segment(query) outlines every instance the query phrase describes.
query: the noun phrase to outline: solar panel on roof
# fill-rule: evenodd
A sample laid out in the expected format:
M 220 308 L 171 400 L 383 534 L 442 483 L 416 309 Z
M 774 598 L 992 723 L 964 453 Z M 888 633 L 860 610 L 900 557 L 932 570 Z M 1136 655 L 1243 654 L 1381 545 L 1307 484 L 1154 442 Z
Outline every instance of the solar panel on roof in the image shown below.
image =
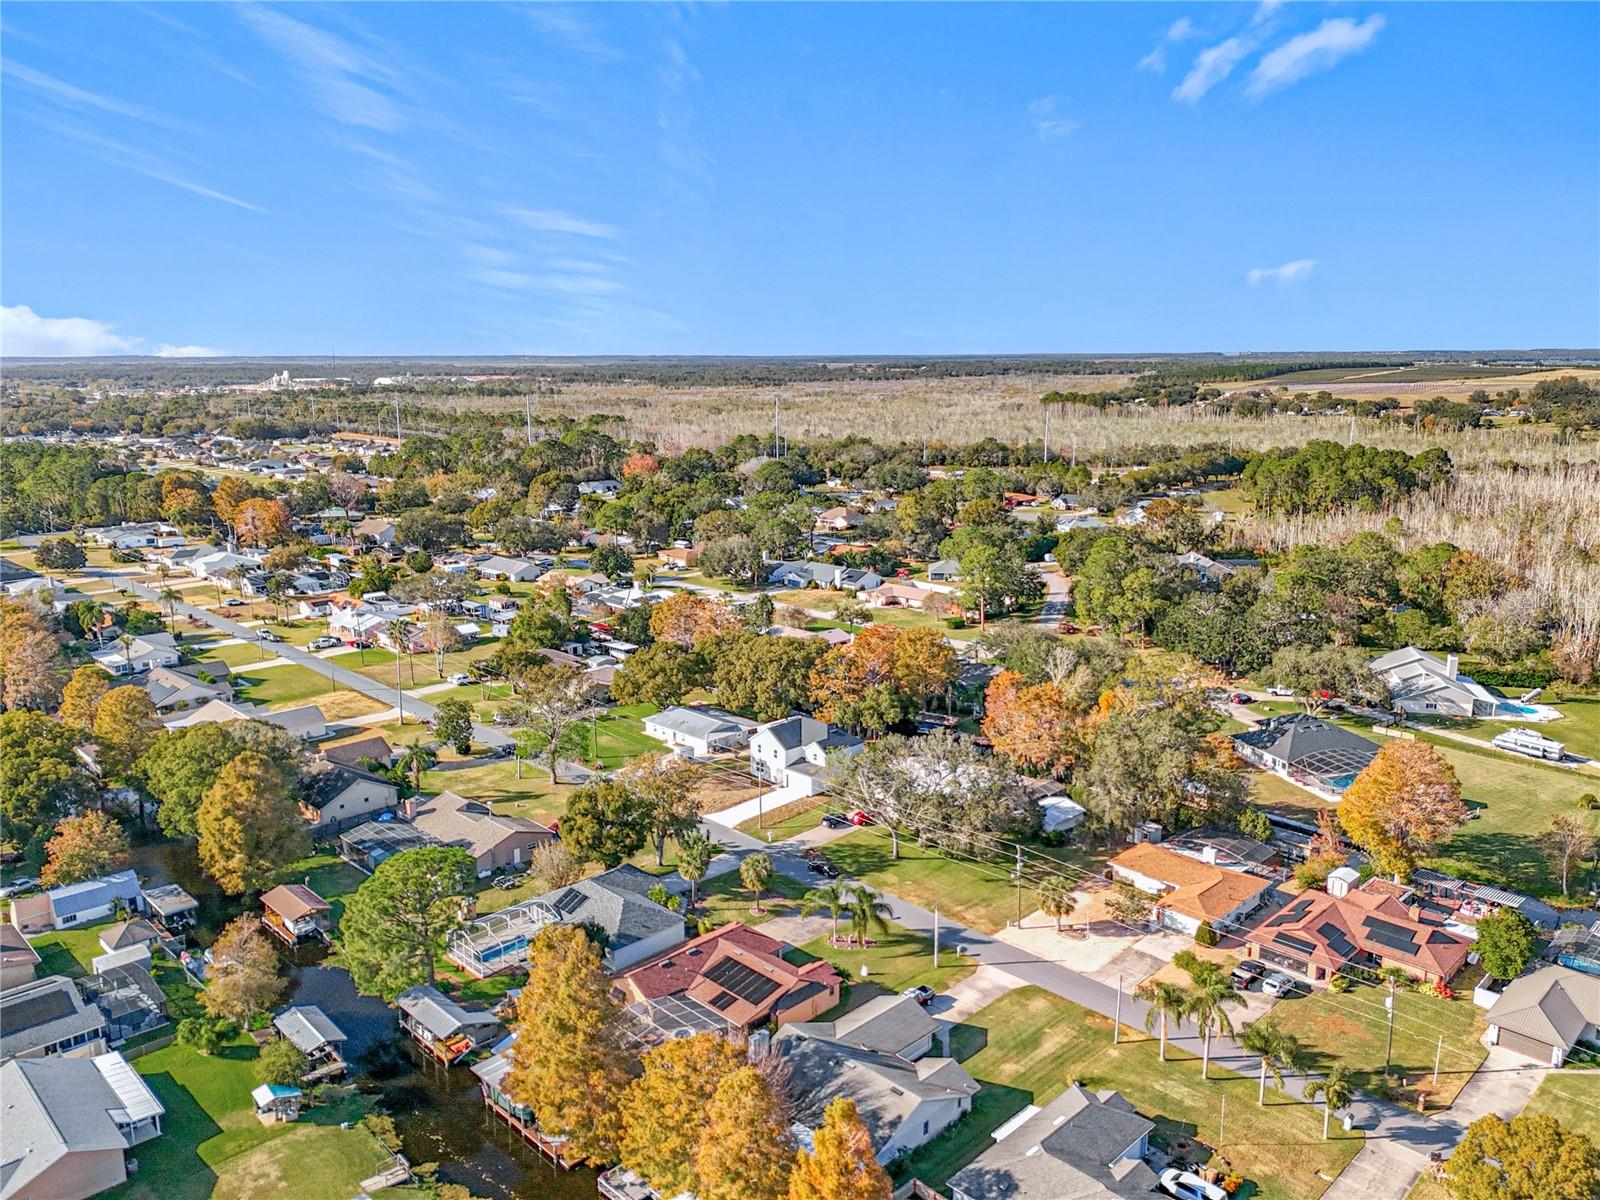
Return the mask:
M 724 1011 L 731 1007 L 736 1001 L 736 997 L 728 992 L 724 991 L 720 993 L 710 1001 L 711 1007 L 719 1011 Z
M 553 907 L 564 916 L 571 914 L 583 906 L 586 898 L 584 894 L 576 889 L 569 888 L 553 901 Z
M 1417 946 L 1412 930 L 1372 917 L 1366 917 L 1362 923 L 1370 940 L 1387 948 L 1394 949 L 1406 954 L 1415 954 Z
M 1330 950 L 1336 955 L 1342 958 L 1352 957 L 1356 952 L 1355 948 L 1346 937 L 1344 931 L 1338 926 L 1330 922 L 1326 922 L 1318 927 L 1317 932 L 1327 943 Z
M 1316 948 L 1313 942 L 1290 934 L 1280 933 L 1274 936 L 1274 942 L 1293 948 L 1304 954 L 1312 954 Z
M 752 1004 L 758 1004 L 777 990 L 778 984 L 746 965 L 732 958 L 724 958 L 704 974 L 706 979 L 732 992 L 740 999 Z
M 10 1002 L 4 1008 L 6 1033 L 15 1033 L 71 1015 L 77 1010 L 63 990 L 51 990 Z

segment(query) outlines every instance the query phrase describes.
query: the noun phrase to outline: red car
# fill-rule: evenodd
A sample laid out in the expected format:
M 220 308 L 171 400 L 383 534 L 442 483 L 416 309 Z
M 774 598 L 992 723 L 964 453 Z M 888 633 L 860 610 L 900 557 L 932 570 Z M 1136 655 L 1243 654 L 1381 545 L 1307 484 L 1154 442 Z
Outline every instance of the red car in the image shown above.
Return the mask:
M 866 826 L 874 823 L 872 819 L 862 810 L 856 810 L 848 814 L 848 819 L 852 825 L 861 826 Z

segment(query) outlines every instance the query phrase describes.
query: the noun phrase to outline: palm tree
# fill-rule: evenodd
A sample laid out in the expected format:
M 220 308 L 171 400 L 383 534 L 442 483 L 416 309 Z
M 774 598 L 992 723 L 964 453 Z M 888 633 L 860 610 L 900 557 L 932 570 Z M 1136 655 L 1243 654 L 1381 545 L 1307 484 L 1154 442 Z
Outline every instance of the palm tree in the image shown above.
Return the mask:
M 690 909 L 697 905 L 697 884 L 705 875 L 711 862 L 717 853 L 717 844 L 701 830 L 697 828 L 687 833 L 678 840 L 678 874 L 691 884 Z
M 166 608 L 166 613 L 168 632 L 171 633 L 175 615 L 175 604 L 180 598 L 178 592 L 170 587 L 164 587 L 158 596 Z
M 1169 1022 L 1181 1023 L 1188 1011 L 1190 998 L 1185 989 L 1178 985 L 1162 981 L 1145 981 L 1135 991 L 1135 997 L 1148 1004 L 1144 1024 L 1145 1030 L 1148 1034 L 1159 1021 L 1160 1041 L 1159 1056 L 1161 1061 L 1165 1062 Z
M 869 929 L 887 932 L 887 921 L 893 914 L 891 908 L 881 895 L 863 884 L 855 883 L 850 886 L 850 898 L 846 910 L 850 920 L 851 932 L 858 945 L 865 947 Z
M 1341 1064 L 1333 1064 L 1323 1078 L 1310 1081 L 1305 1088 L 1307 1099 L 1316 1100 L 1320 1094 L 1324 1108 L 1324 1140 L 1328 1140 L 1331 1111 L 1347 1107 L 1354 1098 L 1354 1089 L 1346 1068 Z
M 1186 1015 L 1193 1019 L 1203 1036 L 1203 1078 L 1209 1079 L 1209 1054 L 1212 1035 L 1231 1036 L 1234 1030 L 1224 1005 L 1243 1003 L 1242 999 L 1230 980 L 1219 975 L 1212 977 L 1204 977 L 1189 991 Z
M 404 724 L 402 666 L 404 658 L 409 655 L 411 638 L 415 631 L 415 623 L 404 617 L 396 617 L 389 623 L 388 634 L 393 646 L 396 660 L 396 687 L 401 723 Z M 413 668 L 413 686 L 415 681 Z
M 420 776 L 423 771 L 432 768 L 437 762 L 437 753 L 430 747 L 418 743 L 410 745 L 399 758 L 397 765 L 403 772 L 409 771 L 413 779 L 413 790 L 421 791 Z
M 1267 1018 L 1255 1022 L 1244 1029 L 1240 1044 L 1244 1050 L 1260 1058 L 1260 1072 L 1258 1096 L 1258 1105 L 1264 1105 L 1267 1074 L 1270 1072 L 1279 1088 L 1284 1087 L 1284 1072 L 1299 1069 L 1303 1055 L 1302 1045 L 1295 1036 L 1279 1028 Z
M 832 882 L 807 891 L 801 899 L 799 911 L 801 916 L 808 916 L 820 910 L 828 911 L 832 920 L 832 932 L 830 936 L 830 945 L 837 944 L 837 932 L 840 915 L 849 908 L 851 884 Z
M 1068 881 L 1058 876 L 1049 876 L 1038 889 L 1038 897 L 1041 910 L 1047 915 L 1055 918 L 1057 933 L 1061 931 L 1063 918 L 1071 915 L 1076 907 L 1072 887 Z
M 754 896 L 753 911 L 757 914 L 761 913 L 761 897 L 772 876 L 773 870 L 772 861 L 768 855 L 760 852 L 746 856 L 739 864 L 740 882 Z

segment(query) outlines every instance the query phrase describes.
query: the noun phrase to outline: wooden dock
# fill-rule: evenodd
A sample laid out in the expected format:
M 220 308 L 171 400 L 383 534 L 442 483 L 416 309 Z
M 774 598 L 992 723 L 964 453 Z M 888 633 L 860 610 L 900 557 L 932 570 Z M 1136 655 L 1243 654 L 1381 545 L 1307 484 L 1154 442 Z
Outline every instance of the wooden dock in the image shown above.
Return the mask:
M 484 1097 L 486 1105 L 492 1113 L 516 1132 L 531 1146 L 552 1162 L 564 1169 L 569 1170 L 583 1164 L 583 1159 L 567 1148 L 566 1139 L 556 1139 L 542 1133 L 534 1123 L 523 1121 L 485 1092 Z

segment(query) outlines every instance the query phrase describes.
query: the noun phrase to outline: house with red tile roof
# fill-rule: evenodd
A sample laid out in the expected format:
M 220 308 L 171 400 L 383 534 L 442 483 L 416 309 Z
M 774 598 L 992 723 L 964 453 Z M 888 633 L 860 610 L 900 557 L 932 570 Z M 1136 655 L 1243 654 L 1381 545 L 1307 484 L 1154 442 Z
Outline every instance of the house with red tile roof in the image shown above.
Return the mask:
M 730 1026 L 748 1032 L 771 1022 L 779 1025 L 810 1020 L 838 1004 L 842 980 L 836 969 L 823 959 L 797 966 L 783 959 L 784 943 L 736 921 L 691 940 L 616 977 L 615 985 L 627 1003 L 650 1002 L 673 996 L 706 1007 Z
M 1260 902 L 1273 885 L 1270 879 L 1221 867 L 1156 844 L 1140 843 L 1125 850 L 1107 862 L 1115 878 L 1156 896 L 1156 910 L 1160 924 L 1193 935 L 1203 921 L 1213 926 L 1243 920 Z
M 1442 927 L 1440 912 L 1415 903 L 1409 889 L 1385 880 L 1369 880 L 1364 886 L 1352 887 L 1354 872 L 1344 868 L 1330 877 L 1328 891 L 1307 891 L 1245 933 L 1249 956 L 1314 981 L 1322 981 L 1348 965 L 1372 970 L 1396 966 L 1422 982 L 1448 981 L 1462 969 L 1473 946 L 1470 940 Z

